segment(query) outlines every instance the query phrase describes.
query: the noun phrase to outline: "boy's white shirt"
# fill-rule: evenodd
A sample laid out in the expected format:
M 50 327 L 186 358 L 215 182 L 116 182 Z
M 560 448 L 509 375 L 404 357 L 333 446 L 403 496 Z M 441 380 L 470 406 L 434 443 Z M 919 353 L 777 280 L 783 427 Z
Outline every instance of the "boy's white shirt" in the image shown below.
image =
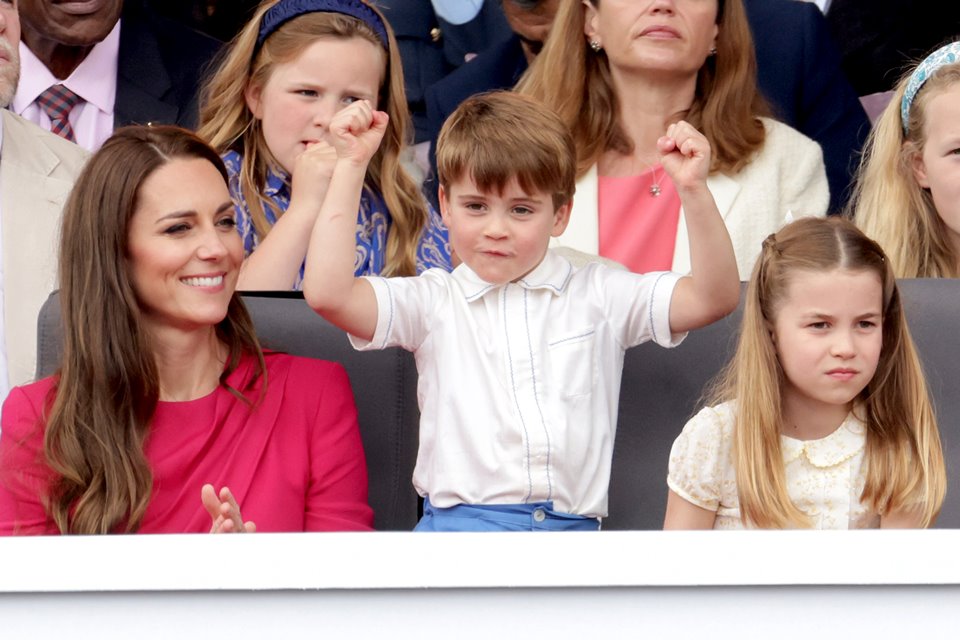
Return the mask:
M 419 373 L 418 396 L 421 411 L 420 448 L 414 476 L 415 488 L 439 508 L 462 504 L 508 504 L 552 500 L 556 510 L 592 517 L 605 517 L 623 363 L 624 349 L 651 339 L 664 346 L 675 346 L 684 338 L 669 333 L 669 303 L 679 275 L 667 272 L 638 275 L 592 263 L 579 269 L 550 250 L 537 268 L 515 284 L 493 285 L 482 281 L 465 263 L 451 273 L 433 269 L 416 278 L 369 278 L 378 300 L 378 324 L 371 342 L 350 337 L 355 349 L 373 349 L 398 345 L 414 352 Z

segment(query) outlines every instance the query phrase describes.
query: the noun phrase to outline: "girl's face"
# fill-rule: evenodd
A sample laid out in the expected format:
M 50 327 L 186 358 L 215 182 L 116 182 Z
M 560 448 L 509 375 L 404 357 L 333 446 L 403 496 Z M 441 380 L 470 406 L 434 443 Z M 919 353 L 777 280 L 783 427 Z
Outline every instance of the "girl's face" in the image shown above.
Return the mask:
M 210 161 L 198 158 L 176 158 L 156 170 L 144 180 L 137 195 L 137 207 L 129 223 L 127 252 L 132 283 L 145 320 L 152 329 L 173 328 L 188 330 L 212 326 L 223 320 L 236 285 L 243 254 L 242 241 L 235 227 L 233 206 L 223 177 Z
M 812 419 L 835 417 L 838 425 L 852 405 L 853 401 L 872 379 L 877 368 L 882 346 L 882 284 L 879 276 L 873 271 L 836 269 L 831 271 L 798 271 L 792 274 L 784 298 L 776 315 L 771 335 L 784 376 L 783 398 L 785 406 L 804 412 Z
M 659 71 L 671 76 L 695 76 L 705 61 L 719 34 L 717 22 L 718 0 L 602 0 L 597 8 L 588 0 L 583 0 L 586 10 L 585 33 L 590 40 L 598 41 L 604 48 L 612 69 L 624 71 Z
M 327 139 L 329 123 L 336 112 L 357 100 L 365 99 L 376 105 L 386 65 L 385 51 L 380 46 L 360 37 L 344 38 L 319 38 L 309 45 L 292 61 L 276 64 L 263 87 L 250 85 L 245 93 L 247 105 L 254 116 L 260 120 L 265 141 L 272 155 L 288 174 L 292 174 L 297 156 L 310 144 Z
M 938 213 L 944 224 L 951 244 L 960 256 L 960 83 L 956 83 L 927 101 L 924 117 L 923 137 L 925 141 L 922 152 L 914 157 L 914 174 L 919 185 L 929 190 Z

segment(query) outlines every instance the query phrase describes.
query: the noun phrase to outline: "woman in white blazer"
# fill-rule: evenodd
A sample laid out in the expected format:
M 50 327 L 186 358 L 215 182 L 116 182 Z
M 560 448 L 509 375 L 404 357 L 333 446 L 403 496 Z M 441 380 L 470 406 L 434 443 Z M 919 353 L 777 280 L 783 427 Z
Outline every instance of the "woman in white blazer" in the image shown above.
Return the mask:
M 617 260 L 633 270 L 689 271 L 689 249 L 678 195 L 659 164 L 656 143 L 670 124 L 685 119 L 701 129 L 711 143 L 714 159 L 708 184 L 733 240 L 742 279 L 748 279 L 763 239 L 792 216 L 826 215 L 829 193 L 820 146 L 788 126 L 765 117 L 769 110 L 756 85 L 754 51 L 742 0 L 586 0 L 563 3 L 544 49 L 517 89 L 536 96 L 557 111 L 573 130 L 578 152 L 578 184 L 569 226 L 556 244 Z

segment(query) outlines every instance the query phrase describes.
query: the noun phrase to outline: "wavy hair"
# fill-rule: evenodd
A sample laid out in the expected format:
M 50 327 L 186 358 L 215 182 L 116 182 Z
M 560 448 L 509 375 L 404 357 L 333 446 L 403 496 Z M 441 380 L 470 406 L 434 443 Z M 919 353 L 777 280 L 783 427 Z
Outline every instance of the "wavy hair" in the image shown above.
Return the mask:
M 153 477 L 144 454 L 144 444 L 159 397 L 159 379 L 150 337 L 143 328 L 142 314 L 132 281 L 128 250 L 130 222 L 137 208 L 140 187 L 157 169 L 178 158 L 208 160 L 227 181 L 227 172 L 219 156 L 194 134 L 173 126 L 119 128 L 88 161 L 65 204 L 59 263 L 60 299 L 62 312 L 63 356 L 44 435 L 44 455 L 55 476 L 45 503 L 48 514 L 62 533 L 93 534 L 137 530 L 149 503 Z M 225 318 L 215 327 L 217 338 L 229 348 L 228 362 L 219 382 L 224 385 L 244 354 L 253 354 L 259 366 L 245 389 L 250 389 L 265 374 L 264 359 L 250 318 L 239 295 L 234 292 Z
M 277 219 L 283 214 L 270 199 L 261 197 L 269 168 L 279 166 L 267 146 L 259 123 L 246 104 L 245 92 L 249 86 L 264 87 L 276 65 L 294 60 L 312 43 L 323 38 L 345 39 L 358 37 L 371 42 L 381 51 L 383 46 L 375 32 L 363 21 L 343 14 L 327 12 L 310 12 L 289 20 L 268 36 L 261 46 L 257 47 L 258 32 L 263 15 L 280 0 L 267 0 L 261 3 L 251 19 L 232 41 L 217 69 L 202 89 L 199 134 L 221 154 L 233 149 L 243 156 L 240 177 L 240 187 L 257 233 L 262 239 L 271 231 L 263 208 L 265 203 Z M 368 167 L 365 186 L 383 197 L 392 220 L 387 237 L 384 275 L 414 275 L 416 271 L 416 246 L 428 222 L 427 204 L 417 185 L 401 165 L 401 155 L 408 141 L 411 122 L 407 106 L 399 51 L 392 29 L 374 5 L 366 2 L 380 16 L 387 30 L 389 46 L 385 60 L 378 106 L 388 113 L 389 121 L 383 140 Z
M 605 151 L 613 150 L 626 154 L 633 152 L 633 144 L 623 131 L 616 92 L 606 54 L 602 51 L 595 53 L 590 49 L 584 31 L 586 9 L 580 1 L 562 2 L 543 50 L 517 86 L 518 91 L 533 95 L 554 109 L 572 130 L 578 153 L 578 177 L 582 177 L 600 158 Z M 756 63 L 753 41 L 742 0 L 718 0 L 716 55 L 708 57 L 698 72 L 694 100 L 685 118 L 702 131 L 709 141 L 714 153 L 711 172 L 737 173 L 764 144 L 765 130 L 759 117 L 767 114 L 769 109 L 756 84 Z M 588 0 L 598 9 L 602 0 Z
M 898 85 L 892 99 L 879 118 L 869 136 L 859 168 L 858 177 L 847 211 L 866 234 L 875 239 L 892 259 L 896 276 L 906 278 L 931 277 L 960 277 L 960 257 L 949 241 L 946 226 L 938 213 L 929 190 L 919 186 L 913 171 L 915 159 L 923 153 L 925 142 L 926 109 L 931 99 L 960 82 L 960 62 L 939 68 L 921 88 L 912 103 L 909 115 L 909 133 L 904 135 L 900 106 L 910 75 L 906 74 Z
M 748 286 L 739 341 L 734 357 L 716 381 L 709 404 L 737 401 L 733 447 L 741 517 L 744 523 L 768 529 L 810 525 L 807 517 L 790 499 L 787 489 L 781 444 L 783 370 L 778 361 L 770 330 L 785 298 L 792 276 L 799 271 L 823 272 L 838 269 L 876 273 L 882 284 L 882 347 L 877 370 L 857 400 L 855 409 L 866 426 L 866 482 L 860 500 L 882 516 L 901 509 L 918 513 L 924 526 L 932 524 L 939 512 L 945 495 L 946 473 L 937 423 L 919 359 L 906 323 L 894 273 L 880 246 L 844 218 L 802 218 L 767 237 Z

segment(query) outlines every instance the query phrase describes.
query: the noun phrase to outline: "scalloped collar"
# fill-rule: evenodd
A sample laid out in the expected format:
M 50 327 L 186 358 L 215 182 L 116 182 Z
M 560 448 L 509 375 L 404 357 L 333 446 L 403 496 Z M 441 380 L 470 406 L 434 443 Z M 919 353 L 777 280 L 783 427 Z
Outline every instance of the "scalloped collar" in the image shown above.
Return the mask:
M 788 463 L 797 459 L 802 455 L 814 466 L 820 468 L 829 468 L 840 464 L 853 457 L 865 448 L 866 426 L 851 412 L 834 432 L 823 438 L 814 440 L 800 440 L 781 434 L 781 444 L 784 456 L 784 462 Z

